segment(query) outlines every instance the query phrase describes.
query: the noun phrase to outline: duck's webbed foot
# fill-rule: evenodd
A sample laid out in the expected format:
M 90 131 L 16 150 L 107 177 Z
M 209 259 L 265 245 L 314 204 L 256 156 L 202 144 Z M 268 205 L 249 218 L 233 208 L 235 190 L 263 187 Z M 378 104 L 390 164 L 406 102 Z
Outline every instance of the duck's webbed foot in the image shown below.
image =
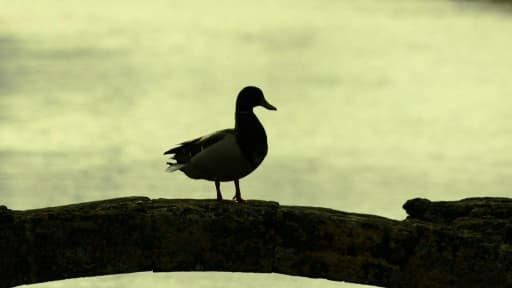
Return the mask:
M 239 203 L 243 203 L 247 202 L 243 199 L 244 198 L 238 197 L 235 195 L 232 199 L 234 202 Z
M 233 198 L 231 199 L 237 203 L 245 203 L 245 201 L 241 196 L 241 194 L 239 184 L 239 180 L 234 180 L 236 192 Z

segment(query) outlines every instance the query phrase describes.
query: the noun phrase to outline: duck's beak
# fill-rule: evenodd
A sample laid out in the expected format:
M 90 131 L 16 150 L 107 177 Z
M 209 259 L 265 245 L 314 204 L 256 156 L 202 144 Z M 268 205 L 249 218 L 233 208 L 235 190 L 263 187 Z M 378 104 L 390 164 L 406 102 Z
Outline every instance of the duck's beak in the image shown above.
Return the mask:
M 269 110 L 275 110 L 273 111 L 277 110 L 277 108 L 266 101 L 267 100 L 263 98 L 260 104 L 263 107 Z

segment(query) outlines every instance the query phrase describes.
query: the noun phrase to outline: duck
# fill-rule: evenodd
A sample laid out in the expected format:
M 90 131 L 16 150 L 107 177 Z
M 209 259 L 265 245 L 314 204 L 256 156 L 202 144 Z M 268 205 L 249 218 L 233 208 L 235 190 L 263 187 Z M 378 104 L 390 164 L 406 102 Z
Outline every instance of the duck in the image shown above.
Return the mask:
M 236 99 L 235 112 L 235 127 L 221 130 L 181 143 L 165 152 L 164 155 L 170 155 L 167 172 L 181 171 L 191 179 L 202 179 L 215 182 L 216 196 L 217 201 L 223 201 L 220 185 L 221 182 L 234 182 L 235 188 L 235 194 L 232 200 L 238 203 L 246 202 L 241 195 L 239 180 L 253 172 L 262 162 L 266 157 L 268 150 L 267 136 L 263 126 L 253 111 L 254 108 L 260 106 L 273 111 L 278 109 L 266 100 L 261 89 L 254 86 L 247 86 L 240 91 Z

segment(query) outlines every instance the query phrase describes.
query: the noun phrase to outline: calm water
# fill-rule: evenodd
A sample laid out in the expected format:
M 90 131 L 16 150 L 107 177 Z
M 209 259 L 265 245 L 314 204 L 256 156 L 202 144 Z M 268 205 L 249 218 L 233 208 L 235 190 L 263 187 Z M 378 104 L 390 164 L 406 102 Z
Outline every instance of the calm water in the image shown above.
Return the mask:
M 239 1 L 192 3 L 184 1 L 145 1 L 137 4 L 124 1 L 49 1 L 0 1 L 0 203 L 17 210 L 132 195 L 173 198 L 214 198 L 214 184 L 187 179 L 182 173 L 166 174 L 162 152 L 179 142 L 233 125 L 234 100 L 240 88 L 248 84 L 261 87 L 270 102 L 280 109 L 274 113 L 259 108 L 256 112 L 267 129 L 271 151 L 261 167 L 241 182 L 244 198 L 272 200 L 289 205 L 321 206 L 348 211 L 377 214 L 397 219 L 406 217 L 400 206 L 409 198 L 424 197 L 435 200 L 450 200 L 476 196 L 510 196 L 512 184 L 512 55 L 512 12 L 505 7 L 456 1 L 399 0 L 395 1 L 264 1 L 243 4 Z M 275 287 L 360 287 L 355 285 L 274 275 L 219 273 L 142 273 L 40 284 L 36 287 L 230 287 L 271 285 Z M 222 185 L 227 198 L 234 192 L 232 183 Z

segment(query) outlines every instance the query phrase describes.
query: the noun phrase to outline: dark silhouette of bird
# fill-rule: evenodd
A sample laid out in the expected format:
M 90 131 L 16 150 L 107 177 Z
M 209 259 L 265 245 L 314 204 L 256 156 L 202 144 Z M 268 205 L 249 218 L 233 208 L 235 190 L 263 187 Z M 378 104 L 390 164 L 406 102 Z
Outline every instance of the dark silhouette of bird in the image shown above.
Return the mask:
M 167 171 L 172 172 L 178 170 L 182 171 L 189 177 L 195 179 L 203 179 L 215 182 L 217 200 L 222 201 L 222 195 L 220 189 L 220 182 L 234 181 L 236 191 L 233 200 L 239 203 L 244 202 L 240 191 L 239 180 L 252 172 L 261 164 L 268 152 L 267 137 L 264 128 L 254 113 L 253 108 L 261 106 L 269 110 L 278 110 L 274 106 L 267 102 L 262 91 L 258 87 L 249 86 L 242 89 L 239 93 L 236 101 L 235 118 L 235 128 L 220 130 L 214 133 L 183 142 L 176 147 L 166 151 L 163 155 L 171 155 L 171 162 L 167 162 L 168 166 Z

